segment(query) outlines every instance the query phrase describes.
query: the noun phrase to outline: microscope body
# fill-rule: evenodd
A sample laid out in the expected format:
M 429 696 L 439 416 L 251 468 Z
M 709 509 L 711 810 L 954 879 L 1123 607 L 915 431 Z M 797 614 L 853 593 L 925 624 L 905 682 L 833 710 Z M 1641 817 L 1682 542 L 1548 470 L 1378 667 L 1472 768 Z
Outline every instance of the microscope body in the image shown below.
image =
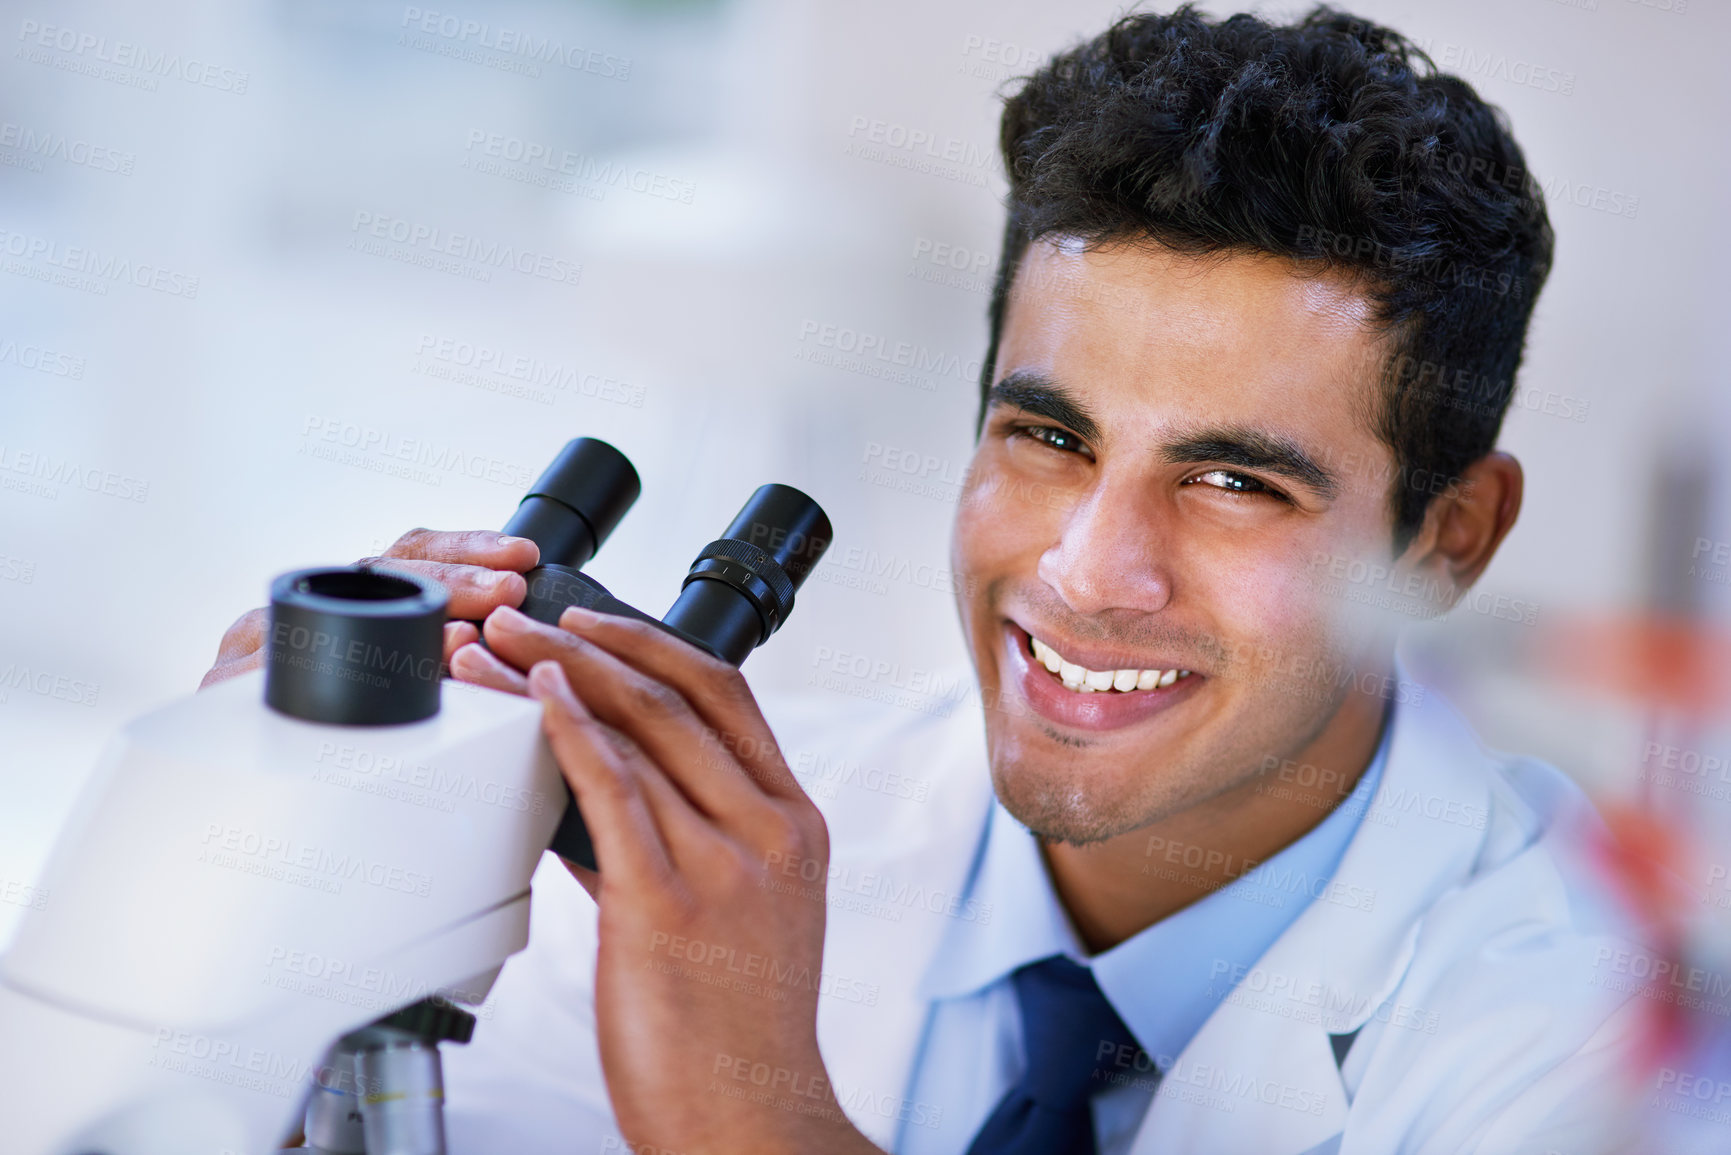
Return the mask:
M 482 1005 L 505 960 L 528 944 L 531 875 L 547 848 L 584 867 L 598 867 L 586 824 L 542 736 L 540 703 L 442 678 L 442 636 L 449 596 L 436 582 L 385 564 L 295 571 L 273 582 L 263 666 L 135 720 L 112 740 L 57 840 L 40 884 L 48 901 L 27 913 L 0 964 L 0 1155 L 264 1155 L 304 1128 L 309 1151 L 323 1155 L 445 1155 L 439 1043 L 467 1043 L 476 1020 L 458 1004 Z M 543 564 L 529 573 L 524 612 L 551 623 L 571 604 L 648 621 L 734 665 L 769 638 L 792 611 L 795 591 L 828 546 L 829 521 L 811 498 L 784 485 L 761 486 L 720 538 L 699 552 L 676 604 L 657 621 L 579 572 L 638 495 L 638 476 L 620 452 L 603 442 L 577 438 L 552 463 L 505 528 L 537 541 Z
M 0 965 L 0 1041 L 29 1039 L 29 1050 L 0 1045 L 0 1096 L 8 1100 L 0 1146 L 5 1155 L 239 1155 L 272 1150 L 298 1127 L 306 1093 L 352 1094 L 353 1067 L 329 1061 L 333 1041 L 405 1005 L 431 997 L 479 1005 L 505 960 L 527 944 L 530 878 L 564 810 L 565 786 L 540 734 L 540 705 L 505 693 L 446 682 L 438 714 L 405 725 L 336 727 L 287 716 L 264 705 L 258 671 L 217 685 L 132 722 L 110 742 L 41 879 L 50 899 L 26 918 Z

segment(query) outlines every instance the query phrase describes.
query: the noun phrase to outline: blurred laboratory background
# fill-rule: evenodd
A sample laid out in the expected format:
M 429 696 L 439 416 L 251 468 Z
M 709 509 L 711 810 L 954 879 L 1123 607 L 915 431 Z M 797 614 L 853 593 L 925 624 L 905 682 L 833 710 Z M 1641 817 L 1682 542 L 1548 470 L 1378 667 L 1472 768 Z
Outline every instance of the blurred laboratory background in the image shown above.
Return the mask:
M 190 0 L 8 3 L 0 29 L 0 701 L 0 886 L 28 887 L 104 740 L 120 722 L 196 687 L 225 628 L 284 570 L 375 555 L 410 527 L 497 527 L 560 444 L 582 434 L 612 440 L 639 465 L 643 498 L 591 568 L 620 595 L 657 611 L 671 602 L 692 557 L 763 480 L 800 485 L 829 509 L 837 540 L 785 633 L 746 666 L 760 691 L 800 690 L 837 653 L 870 659 L 861 694 L 889 686 L 941 711 L 967 694 L 946 537 L 970 448 L 1004 184 L 994 144 L 1001 95 L 1048 54 L 1102 28 L 1123 6 L 1098 0 Z M 1724 212 L 1731 9 L 1701 0 L 1360 0 L 1354 11 L 1400 29 L 1507 112 L 1548 201 L 1558 251 L 1502 442 L 1527 465 L 1525 512 L 1480 587 L 1491 597 L 1408 631 L 1406 662 L 1453 697 L 1490 743 L 1560 764 L 1606 803 L 1668 816 L 1696 845 L 1731 844 L 1731 787 L 1699 769 L 1731 753 L 1720 694 L 1731 587 L 1730 217 Z M 1668 748 L 1683 792 L 1653 785 Z M 0 945 L 23 908 L 0 901 Z

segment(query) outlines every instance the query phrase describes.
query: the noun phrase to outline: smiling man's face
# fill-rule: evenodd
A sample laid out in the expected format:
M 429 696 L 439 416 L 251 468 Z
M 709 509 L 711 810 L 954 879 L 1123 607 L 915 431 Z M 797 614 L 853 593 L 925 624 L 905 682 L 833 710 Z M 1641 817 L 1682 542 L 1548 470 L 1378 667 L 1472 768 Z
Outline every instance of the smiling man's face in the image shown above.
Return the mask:
M 1387 348 L 1363 291 L 1334 276 L 1302 275 L 1287 261 L 1250 255 L 1187 257 L 1150 244 L 1093 248 L 1043 241 L 1029 246 L 1002 327 L 993 393 L 958 515 L 953 547 L 956 570 L 969 575 L 959 606 L 984 696 L 994 787 L 1011 814 L 1048 839 L 1082 843 L 1132 831 L 1249 783 L 1270 758 L 1299 760 L 1343 746 L 1343 731 L 1377 732 L 1391 647 L 1387 631 L 1347 615 L 1318 558 L 1390 558 L 1392 454 L 1372 430 L 1373 401 Z

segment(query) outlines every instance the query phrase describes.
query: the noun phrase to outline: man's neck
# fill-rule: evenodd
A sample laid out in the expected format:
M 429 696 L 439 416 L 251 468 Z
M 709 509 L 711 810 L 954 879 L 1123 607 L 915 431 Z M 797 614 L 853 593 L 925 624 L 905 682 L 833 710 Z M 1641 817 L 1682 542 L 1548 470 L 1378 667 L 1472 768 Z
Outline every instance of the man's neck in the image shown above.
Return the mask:
M 1375 754 L 1387 718 L 1386 702 L 1374 696 L 1352 693 L 1320 736 L 1291 760 L 1343 769 L 1338 782 L 1304 784 L 1302 774 L 1272 790 L 1266 769 L 1215 797 L 1131 832 L 1085 846 L 1040 841 L 1042 853 L 1058 897 L 1089 954 L 1104 951 L 1242 876 L 1316 827 L 1354 789 Z M 1182 864 L 1167 870 L 1168 860 Z

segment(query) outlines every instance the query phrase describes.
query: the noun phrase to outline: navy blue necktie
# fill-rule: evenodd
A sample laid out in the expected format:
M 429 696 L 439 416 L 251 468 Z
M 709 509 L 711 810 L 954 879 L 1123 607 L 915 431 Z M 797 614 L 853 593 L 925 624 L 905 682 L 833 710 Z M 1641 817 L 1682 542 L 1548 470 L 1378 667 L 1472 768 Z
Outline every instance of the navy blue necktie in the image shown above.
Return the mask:
M 1136 1045 L 1135 1039 L 1104 996 L 1089 969 L 1063 956 L 1054 956 L 1018 969 L 1011 977 L 1020 1007 L 1027 1064 L 1020 1081 L 1005 1094 L 975 1137 L 966 1155 L 1095 1155 L 1095 1139 L 1090 1106 L 1091 1095 L 1107 1087 L 1103 1074 L 1122 1065 L 1116 1060 L 1116 1048 Z

